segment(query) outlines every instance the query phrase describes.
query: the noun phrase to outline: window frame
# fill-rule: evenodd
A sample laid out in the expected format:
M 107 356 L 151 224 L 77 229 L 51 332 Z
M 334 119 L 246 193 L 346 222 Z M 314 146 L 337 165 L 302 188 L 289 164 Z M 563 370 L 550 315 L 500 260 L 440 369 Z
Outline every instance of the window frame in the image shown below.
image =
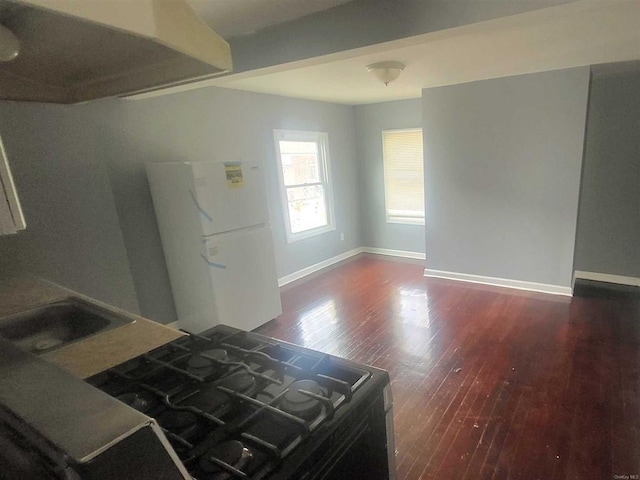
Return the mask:
M 278 173 L 280 196 L 287 243 L 291 243 L 336 230 L 333 192 L 329 150 L 329 138 L 327 132 L 280 129 L 274 129 L 273 133 Z M 280 141 L 315 142 L 318 146 L 318 166 L 321 181 L 316 183 L 296 184 L 295 187 L 310 185 L 322 185 L 324 192 L 327 216 L 327 225 L 322 226 L 296 233 L 292 232 L 287 189 L 292 187 L 285 184 L 280 145 Z
M 387 184 L 388 182 L 385 161 L 385 134 L 390 133 L 414 132 L 419 131 L 422 137 L 423 130 L 422 127 L 415 127 L 413 128 L 391 129 L 386 129 L 381 131 L 381 146 L 383 174 L 384 202 L 385 219 L 387 224 L 415 225 L 422 226 L 426 225 L 425 219 L 426 215 L 426 211 L 424 212 L 422 217 L 404 217 L 389 215 L 388 202 L 389 204 Z M 422 177 L 423 191 L 423 200 L 424 198 L 424 159 L 423 162 L 423 173 Z M 423 160 L 424 158 L 424 145 L 423 147 Z

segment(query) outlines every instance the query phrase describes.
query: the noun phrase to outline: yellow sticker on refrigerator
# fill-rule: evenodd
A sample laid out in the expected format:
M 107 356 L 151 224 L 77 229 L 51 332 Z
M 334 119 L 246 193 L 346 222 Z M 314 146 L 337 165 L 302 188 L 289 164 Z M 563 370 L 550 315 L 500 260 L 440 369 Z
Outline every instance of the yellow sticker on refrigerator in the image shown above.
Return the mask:
M 230 187 L 235 188 L 243 187 L 244 181 L 241 164 L 238 161 L 233 163 L 224 163 L 225 169 L 227 185 Z

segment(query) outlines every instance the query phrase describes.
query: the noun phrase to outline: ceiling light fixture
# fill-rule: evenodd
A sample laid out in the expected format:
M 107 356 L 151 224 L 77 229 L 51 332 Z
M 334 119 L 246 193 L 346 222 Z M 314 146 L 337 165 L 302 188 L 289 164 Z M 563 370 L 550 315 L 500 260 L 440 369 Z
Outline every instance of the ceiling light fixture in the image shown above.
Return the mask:
M 0 62 L 6 62 L 10 61 L 14 59 L 18 56 L 19 52 L 19 43 L 18 38 L 14 35 L 12 31 L 0 24 Z
M 373 74 L 382 82 L 386 85 L 395 80 L 400 76 L 405 67 L 404 63 L 393 61 L 385 61 L 372 64 L 366 67 L 367 71 Z

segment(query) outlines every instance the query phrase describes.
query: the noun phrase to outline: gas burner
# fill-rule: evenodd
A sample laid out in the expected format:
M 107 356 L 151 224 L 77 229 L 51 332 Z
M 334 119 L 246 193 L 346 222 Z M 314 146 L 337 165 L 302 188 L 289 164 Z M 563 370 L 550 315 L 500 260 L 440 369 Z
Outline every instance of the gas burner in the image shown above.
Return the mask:
M 224 466 L 219 463 L 222 462 L 242 472 L 252 459 L 252 452 L 240 442 L 235 440 L 231 440 L 219 444 L 211 448 L 200 457 L 199 466 L 204 472 L 215 475 L 208 477 L 214 480 L 222 480 L 232 478 L 230 473 L 227 472 Z
M 231 374 L 219 382 L 219 386 L 224 387 L 235 392 L 244 394 L 250 396 L 253 392 L 255 390 L 256 382 L 255 378 L 251 375 L 242 371 Z
M 196 416 L 192 413 L 187 411 L 173 410 L 169 410 L 162 413 L 157 419 L 159 424 L 166 429 L 173 431 L 182 431 L 190 427 L 196 423 Z
M 227 351 L 223 349 L 212 349 L 200 352 L 191 356 L 187 363 L 187 369 L 190 373 L 201 377 L 205 377 L 217 371 L 221 366 L 215 361 L 228 361 Z M 212 358 L 206 358 L 201 355 L 205 355 Z
M 138 392 L 129 392 L 118 395 L 116 398 L 122 402 L 143 413 L 149 412 L 158 402 L 156 398 L 151 393 L 144 391 Z
M 280 408 L 286 412 L 306 420 L 310 420 L 319 415 L 322 409 L 322 405 L 320 401 L 304 393 L 299 391 L 302 390 L 319 395 L 324 395 L 323 391 L 318 383 L 312 380 L 298 380 L 290 385 L 288 390 L 283 397 L 280 403 Z
M 226 388 L 234 392 L 240 393 L 250 396 L 254 394 L 256 389 L 256 382 L 254 377 L 242 371 L 232 374 L 219 381 L 200 385 L 197 390 L 180 399 L 176 403 L 182 406 L 191 406 L 206 413 L 222 416 L 233 407 L 234 403 L 228 394 L 220 390 L 219 387 Z
M 198 389 L 175 403 L 184 406 L 190 406 L 207 413 L 221 415 L 225 413 L 233 404 L 231 397 L 217 387 L 224 387 L 234 392 L 241 393 L 249 396 L 255 394 L 256 380 L 252 376 L 244 372 L 236 372 L 217 382 L 200 385 Z
M 211 383 L 200 385 L 197 390 L 178 402 L 177 403 L 182 406 L 190 406 L 209 414 L 214 414 L 223 407 L 230 405 L 230 397 L 225 393 L 220 391 L 215 384 Z

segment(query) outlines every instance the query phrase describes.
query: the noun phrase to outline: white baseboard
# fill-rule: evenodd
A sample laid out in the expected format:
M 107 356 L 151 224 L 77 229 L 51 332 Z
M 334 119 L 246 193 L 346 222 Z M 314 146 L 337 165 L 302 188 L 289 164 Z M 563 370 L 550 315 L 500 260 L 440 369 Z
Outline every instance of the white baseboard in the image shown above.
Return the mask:
M 572 288 L 568 287 L 516 280 L 474 275 L 470 274 L 457 273 L 430 269 L 425 268 L 424 272 L 424 276 L 476 283 L 502 287 L 553 294 L 557 295 L 572 296 Z
M 339 262 L 354 256 L 363 252 L 363 248 L 358 247 L 310 266 L 284 276 L 278 279 L 278 285 L 281 287 L 306 276 L 328 267 Z
M 381 248 L 369 247 L 362 247 L 362 252 L 367 253 L 399 257 L 405 258 L 426 260 L 425 254 L 420 252 L 397 250 Z
M 574 284 L 576 279 L 579 279 L 611 283 L 632 286 L 636 287 L 640 287 L 640 278 L 616 275 L 582 271 L 574 271 Z

